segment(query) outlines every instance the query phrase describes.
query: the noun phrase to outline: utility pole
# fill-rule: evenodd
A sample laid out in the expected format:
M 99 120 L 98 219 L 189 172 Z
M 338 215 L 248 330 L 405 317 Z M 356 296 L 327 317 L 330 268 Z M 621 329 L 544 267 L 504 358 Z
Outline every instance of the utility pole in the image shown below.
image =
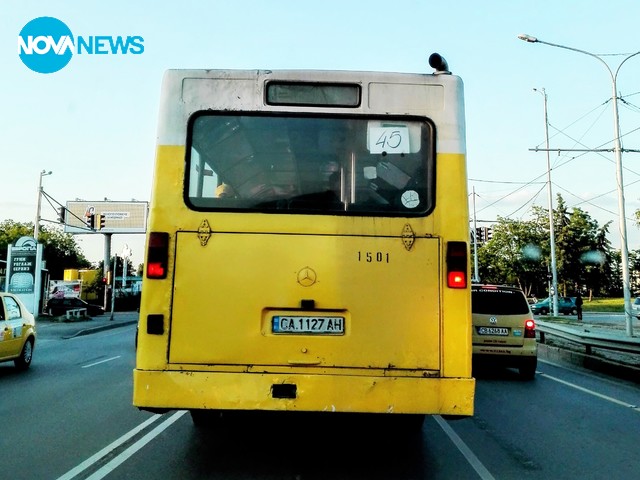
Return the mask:
M 549 294 L 551 301 L 551 307 L 553 316 L 558 316 L 558 284 L 557 273 L 555 235 L 554 218 L 550 160 L 549 143 L 549 129 L 547 101 L 547 95 L 545 89 L 538 90 L 534 88 L 533 90 L 542 94 L 544 101 L 545 138 L 546 143 L 547 177 L 548 212 L 550 239 L 551 273 L 551 285 L 549 289 Z

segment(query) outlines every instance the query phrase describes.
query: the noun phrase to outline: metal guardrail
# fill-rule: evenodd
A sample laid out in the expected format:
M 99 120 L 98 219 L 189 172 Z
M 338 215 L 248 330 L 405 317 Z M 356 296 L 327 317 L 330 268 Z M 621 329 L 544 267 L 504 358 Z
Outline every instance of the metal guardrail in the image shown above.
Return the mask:
M 585 331 L 580 331 L 575 328 L 555 324 L 538 320 L 536 322 L 537 329 L 540 335 L 540 343 L 545 343 L 545 335 L 547 334 L 559 337 L 572 342 L 580 344 L 584 346 L 588 355 L 592 353 L 592 348 L 599 348 L 637 354 L 640 354 L 640 338 L 636 337 L 629 337 L 624 334 L 619 335 L 601 332 L 596 333 Z

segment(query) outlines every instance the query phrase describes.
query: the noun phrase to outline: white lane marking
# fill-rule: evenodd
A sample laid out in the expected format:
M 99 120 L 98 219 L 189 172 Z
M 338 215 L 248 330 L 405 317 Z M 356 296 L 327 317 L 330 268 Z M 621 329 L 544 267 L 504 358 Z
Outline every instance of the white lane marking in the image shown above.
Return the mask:
M 601 375 L 597 375 L 592 373 L 588 371 L 581 370 L 577 370 L 566 365 L 565 364 L 557 363 L 551 361 L 538 358 L 538 362 L 546 364 L 563 370 L 572 372 L 574 374 L 578 374 L 584 377 L 595 379 L 600 382 L 609 384 L 617 387 L 629 385 L 629 381 L 619 380 L 615 379 L 615 377 L 605 377 Z M 633 384 L 634 389 L 636 384 Z M 542 372 L 537 371 L 538 374 Z
M 144 429 L 148 427 L 152 423 L 160 419 L 163 416 L 159 414 L 154 414 L 154 415 L 110 444 L 57 479 L 58 480 L 70 480 L 97 462 Z
M 90 476 L 85 480 L 99 480 L 105 477 L 157 436 L 170 426 L 186 413 L 187 413 L 186 409 L 174 413 L 166 420 L 156 427 L 150 432 L 113 459 Z
M 495 480 L 491 473 L 484 466 L 478 458 L 457 434 L 440 415 L 434 415 L 433 417 L 435 420 L 466 459 L 471 466 L 482 480 Z
M 121 357 L 120 355 L 112 357 L 99 361 L 86 365 L 85 365 L 80 368 L 87 368 L 91 367 L 117 359 Z
M 575 389 L 605 400 L 624 407 L 630 408 L 636 412 L 640 413 L 640 409 L 638 406 L 634 405 L 621 401 L 617 399 L 594 391 L 566 381 L 556 377 L 540 372 L 537 374 L 544 377 Z

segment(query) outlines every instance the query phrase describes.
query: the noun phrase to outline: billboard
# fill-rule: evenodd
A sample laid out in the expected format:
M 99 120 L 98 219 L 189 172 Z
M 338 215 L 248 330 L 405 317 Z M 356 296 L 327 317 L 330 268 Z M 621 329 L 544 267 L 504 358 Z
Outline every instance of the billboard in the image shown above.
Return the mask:
M 51 280 L 49 286 L 49 293 L 48 291 L 49 298 L 80 298 L 82 291 L 82 282 L 79 280 L 71 281 L 55 280 Z
M 23 236 L 17 240 L 15 244 L 9 244 L 7 254 L 7 280 L 5 283 L 5 291 L 13 293 L 20 298 L 29 312 L 38 315 L 41 296 L 42 266 L 42 257 L 43 247 L 33 237 Z
M 133 201 L 129 202 L 111 201 L 68 201 L 66 205 L 65 224 L 64 229 L 65 233 L 79 234 L 94 233 L 145 233 L 148 211 L 148 202 Z M 95 224 L 93 231 L 87 225 L 87 219 L 94 214 Z M 104 215 L 104 226 L 100 226 L 99 215 Z
M 9 281 L 7 291 L 12 293 L 29 294 L 33 294 L 35 290 L 35 282 L 37 270 L 36 265 L 37 248 L 38 244 L 34 238 L 25 236 L 20 238 L 15 245 L 10 245 L 9 266 Z

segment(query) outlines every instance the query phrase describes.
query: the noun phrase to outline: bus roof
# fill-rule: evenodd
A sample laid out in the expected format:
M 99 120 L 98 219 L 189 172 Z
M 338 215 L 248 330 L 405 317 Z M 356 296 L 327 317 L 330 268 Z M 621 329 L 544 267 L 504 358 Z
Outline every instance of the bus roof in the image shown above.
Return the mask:
M 280 112 L 363 115 L 370 114 L 412 115 L 431 118 L 439 127 L 436 150 L 452 153 L 466 153 L 465 145 L 463 83 L 459 76 L 447 74 L 432 74 L 313 70 L 246 70 L 172 69 L 165 72 L 162 89 L 158 138 L 158 145 L 185 145 L 188 120 L 194 113 L 201 111 L 235 111 Z M 319 84 L 348 84 L 357 85 L 361 93 L 361 100 L 357 106 L 327 106 L 269 105 L 266 100 L 265 85 L 274 81 Z

